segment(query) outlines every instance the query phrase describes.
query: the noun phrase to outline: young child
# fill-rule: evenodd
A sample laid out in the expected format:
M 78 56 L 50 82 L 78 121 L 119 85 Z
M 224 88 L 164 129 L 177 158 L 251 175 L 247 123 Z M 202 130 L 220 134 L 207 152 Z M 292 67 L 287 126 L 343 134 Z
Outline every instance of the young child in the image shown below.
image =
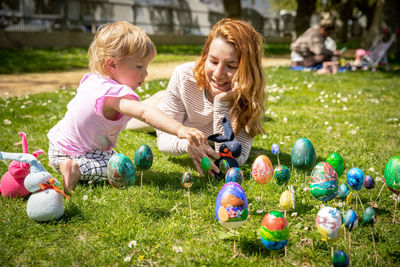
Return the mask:
M 143 30 L 127 22 L 120 21 L 108 24 L 98 30 L 88 50 L 90 73 L 84 75 L 81 81 L 75 97 L 69 102 L 65 116 L 48 132 L 49 144 L 49 159 L 54 169 L 62 174 L 64 182 L 64 192 L 69 193 L 75 188 L 79 180 L 103 181 L 106 177 L 106 170 L 109 159 L 116 152 L 112 150 L 116 145 L 120 131 L 124 129 L 128 121 L 133 117 L 143 121 L 158 129 L 188 140 L 191 144 L 200 145 L 206 143 L 206 136 L 199 130 L 187 127 L 172 119 L 156 108 L 139 102 L 139 96 L 133 91 L 143 83 L 147 74 L 147 67 L 154 58 L 156 54 L 155 46 Z

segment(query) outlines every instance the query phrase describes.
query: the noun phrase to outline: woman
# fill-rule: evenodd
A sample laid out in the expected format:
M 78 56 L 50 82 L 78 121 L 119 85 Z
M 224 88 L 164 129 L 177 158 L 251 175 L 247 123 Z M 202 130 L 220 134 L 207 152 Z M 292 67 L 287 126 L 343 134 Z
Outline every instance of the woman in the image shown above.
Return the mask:
M 242 145 L 242 154 L 236 159 L 241 166 L 246 161 L 249 155 L 254 137 L 263 132 L 261 122 L 264 112 L 264 91 L 265 83 L 261 63 L 263 46 L 261 37 L 250 24 L 240 20 L 228 19 L 223 19 L 212 27 L 202 51 L 201 58 L 197 63 L 193 62 L 182 64 L 175 69 L 170 80 L 159 107 L 165 113 L 186 126 L 196 128 L 204 132 L 207 136 L 218 133 L 223 133 L 222 120 L 225 116 L 230 119 L 236 138 Z M 195 166 L 201 175 L 203 174 L 200 164 L 202 158 L 207 157 L 217 159 L 221 156 L 217 153 L 220 144 L 215 143 L 215 151 L 208 143 L 197 147 L 192 145 L 185 141 L 161 131 L 157 131 L 157 141 L 159 150 L 166 153 L 175 154 L 183 154 L 188 153 L 192 159 Z M 212 163 L 212 169 L 215 173 L 219 173 L 219 168 Z M 214 178 L 214 174 L 210 169 L 209 174 Z M 128 129 L 133 127 L 128 125 Z

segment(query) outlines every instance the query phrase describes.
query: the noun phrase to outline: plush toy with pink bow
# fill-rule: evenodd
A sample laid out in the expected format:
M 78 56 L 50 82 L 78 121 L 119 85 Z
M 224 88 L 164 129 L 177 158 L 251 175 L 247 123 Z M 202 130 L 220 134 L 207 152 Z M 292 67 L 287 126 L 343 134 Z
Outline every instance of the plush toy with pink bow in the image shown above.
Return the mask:
M 12 198 L 19 197 L 23 197 L 28 195 L 31 193 L 24 187 L 24 181 L 25 177 L 29 174 L 30 170 L 30 165 L 27 163 L 16 161 L 12 161 L 9 166 L 8 171 L 2 177 L 0 181 L 0 191 L 3 197 Z M 23 153 L 29 153 L 26 135 L 24 132 L 18 132 L 21 138 L 22 142 L 22 147 Z M 36 157 L 43 152 L 42 150 L 38 150 L 32 154 Z

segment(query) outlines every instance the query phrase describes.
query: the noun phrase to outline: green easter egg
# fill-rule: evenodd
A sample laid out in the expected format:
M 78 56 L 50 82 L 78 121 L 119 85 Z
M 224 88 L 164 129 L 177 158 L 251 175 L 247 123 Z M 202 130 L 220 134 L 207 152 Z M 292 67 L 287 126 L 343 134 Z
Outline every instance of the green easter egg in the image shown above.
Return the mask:
M 335 152 L 331 154 L 326 158 L 326 162 L 330 164 L 335 170 L 339 178 L 343 174 L 344 168 L 344 163 L 343 159 L 340 154 L 339 154 Z
M 130 186 L 135 182 L 136 177 L 136 173 L 134 165 L 130 159 L 126 155 L 119 153 L 115 153 L 110 159 L 107 165 L 107 176 L 108 180 L 112 186 L 118 188 L 122 188 Z
M 385 181 L 390 190 L 398 194 L 400 193 L 400 156 L 393 156 L 387 163 L 385 167 L 384 173 Z
M 291 159 L 293 166 L 297 168 L 309 170 L 310 169 L 315 165 L 316 161 L 316 155 L 315 150 L 312 144 L 307 138 L 303 137 L 296 141 L 292 148 L 291 155 Z
M 364 211 L 363 215 L 363 219 L 364 223 L 369 224 L 373 224 L 375 223 L 377 218 L 376 219 L 376 214 L 375 210 L 371 207 L 367 207 Z
M 206 171 L 210 169 L 211 167 L 211 162 L 209 158 L 207 157 L 203 157 L 201 161 L 201 168 Z

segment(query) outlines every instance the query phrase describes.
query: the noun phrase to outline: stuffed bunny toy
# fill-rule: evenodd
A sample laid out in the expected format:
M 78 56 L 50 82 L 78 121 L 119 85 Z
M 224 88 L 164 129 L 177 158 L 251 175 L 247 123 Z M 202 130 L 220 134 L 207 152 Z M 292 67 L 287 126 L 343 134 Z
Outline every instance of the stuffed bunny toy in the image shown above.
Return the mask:
M 208 140 L 213 141 L 218 143 L 222 143 L 219 149 L 220 158 L 214 161 L 215 165 L 221 169 L 220 163 L 224 160 L 228 163 L 229 167 L 224 167 L 224 169 L 228 169 L 234 167 L 239 167 L 239 163 L 235 159 L 241 155 L 242 147 L 239 141 L 234 140 L 234 133 L 229 120 L 225 116 L 222 121 L 222 125 L 224 130 L 224 134 L 215 134 L 208 137 Z
M 59 219 L 64 214 L 63 195 L 67 197 L 59 188 L 53 185 L 54 183 L 57 185 L 61 184 L 48 173 L 40 162 L 34 155 L 22 153 L 12 153 L 0 152 L 0 160 L 4 159 L 13 160 L 30 164 L 30 172 L 26 177 L 24 183 L 25 189 L 32 193 L 29 198 L 27 204 L 27 214 L 29 218 L 35 221 L 42 222 Z
M 29 174 L 30 168 L 29 164 L 17 161 L 12 161 L 9 166 L 8 171 L 2 177 L 0 181 L 0 191 L 3 197 L 12 198 L 19 197 L 23 197 L 31 193 L 25 189 L 24 182 L 25 177 Z M 23 153 L 29 153 L 28 148 L 26 136 L 24 132 L 18 132 L 22 140 L 22 145 Z

